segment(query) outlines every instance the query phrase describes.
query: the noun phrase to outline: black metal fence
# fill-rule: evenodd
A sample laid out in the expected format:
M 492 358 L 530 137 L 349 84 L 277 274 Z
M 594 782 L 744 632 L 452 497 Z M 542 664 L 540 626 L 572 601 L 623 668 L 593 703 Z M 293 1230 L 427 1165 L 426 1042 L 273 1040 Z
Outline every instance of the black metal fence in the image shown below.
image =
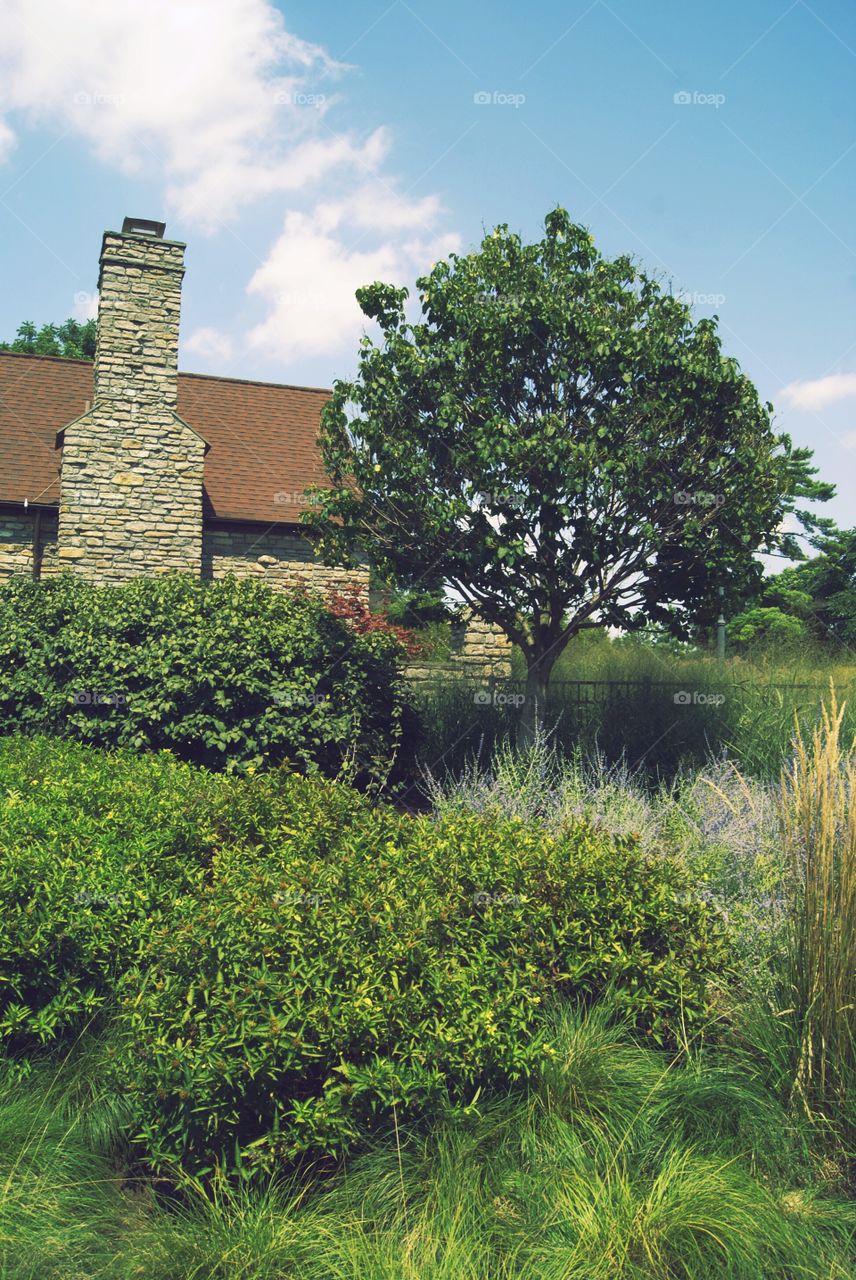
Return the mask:
M 829 690 L 826 684 L 799 680 L 767 682 L 757 676 L 717 679 L 718 672 L 694 672 L 681 679 L 614 678 L 551 681 L 541 716 L 551 740 L 562 752 L 595 750 L 609 761 L 623 760 L 661 775 L 671 774 L 686 764 L 697 764 L 726 753 L 757 775 L 776 776 L 793 738 L 796 716 L 812 718 Z M 421 757 L 431 767 L 438 760 L 455 773 L 474 756 L 486 759 L 497 744 L 515 739 L 526 708 L 526 681 L 522 678 L 444 678 L 419 684 Z M 838 694 L 856 709 L 856 698 L 848 698 L 849 691 L 839 687 Z M 856 713 L 848 711 L 851 721 L 856 725 Z
M 690 676 L 684 680 L 612 679 L 550 680 L 548 693 L 550 697 L 567 704 L 583 706 L 652 695 L 675 699 L 683 693 L 689 698 L 698 697 L 696 681 Z M 811 701 L 822 696 L 828 691 L 828 684 L 800 682 L 760 682 L 756 680 L 713 681 L 705 679 L 700 695 L 738 696 L 743 689 L 752 693 L 792 695 L 796 693 Z M 460 680 L 460 685 L 474 689 L 526 694 L 526 678 L 506 678 L 490 676 L 481 679 L 469 678 Z M 445 679 L 441 682 L 445 685 L 449 682 Z

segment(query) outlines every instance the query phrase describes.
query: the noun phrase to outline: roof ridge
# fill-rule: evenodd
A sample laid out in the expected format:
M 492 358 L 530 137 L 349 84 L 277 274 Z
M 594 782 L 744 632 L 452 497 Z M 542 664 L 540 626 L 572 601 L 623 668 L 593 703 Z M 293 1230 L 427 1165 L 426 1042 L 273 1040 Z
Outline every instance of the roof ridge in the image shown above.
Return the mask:
M 196 373 L 179 369 L 178 376 L 184 378 L 202 379 L 220 382 L 229 382 L 255 386 L 270 387 L 328 395 L 332 394 L 332 388 L 308 386 L 300 384 L 288 384 L 265 380 L 234 377 L 226 375 Z M 37 353 L 0 350 L 0 357 L 8 356 L 16 358 L 56 362 L 64 365 L 69 363 L 94 367 L 94 360 L 85 358 L 57 356 Z
M 45 361 L 49 361 L 65 365 L 70 364 L 93 366 L 95 361 L 87 358 L 55 356 L 46 354 L 5 350 L 0 350 L 0 358 L 7 357 Z
M 212 374 L 206 374 L 196 373 L 178 370 L 179 377 L 209 380 L 219 382 L 232 382 L 247 385 L 311 392 L 328 396 L 332 394 L 332 389 L 325 387 L 314 387 L 297 384 L 287 384 L 256 379 L 251 379 Z

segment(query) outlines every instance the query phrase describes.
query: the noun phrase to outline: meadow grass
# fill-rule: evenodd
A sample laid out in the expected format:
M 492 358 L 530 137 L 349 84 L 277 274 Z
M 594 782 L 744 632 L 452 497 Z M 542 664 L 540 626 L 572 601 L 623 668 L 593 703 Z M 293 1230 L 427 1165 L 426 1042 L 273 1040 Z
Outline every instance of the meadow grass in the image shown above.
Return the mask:
M 836 659 L 814 650 L 757 651 L 751 658 L 733 656 L 722 662 L 699 650 L 676 651 L 630 638 L 612 639 L 602 632 L 575 637 L 555 665 L 544 720 L 560 752 L 600 753 L 611 763 L 623 761 L 655 783 L 686 768 L 701 768 L 714 758 L 728 757 L 751 776 L 777 779 L 783 757 L 788 754 L 796 715 L 805 733 L 811 731 L 831 677 L 843 696 L 856 687 L 856 663 L 848 657 Z M 502 740 L 514 737 L 521 710 L 509 696 L 522 694 L 524 671 L 519 653 L 514 655 L 511 683 L 499 681 L 490 690 L 486 682 L 447 679 L 419 690 L 423 739 L 419 750 L 422 765 L 458 776 L 475 755 L 486 765 Z M 841 733 L 851 741 L 856 733 L 856 703 L 846 711 Z M 580 692 L 569 681 L 613 681 L 612 687 Z
M 472 1119 L 422 1132 L 390 1132 L 331 1179 L 282 1179 L 262 1188 L 203 1187 L 179 1176 L 177 1192 L 164 1201 L 91 1145 L 68 1109 L 67 1087 L 81 1103 L 80 1070 L 3 1084 L 0 1153 L 0 1273 L 4 1280 L 144 1277 L 148 1280 L 292 1280 L 674 1280 L 847 1280 L 856 1264 L 856 1206 L 835 1183 L 822 1183 L 795 1126 L 773 1095 L 734 1067 L 709 1062 L 696 1051 L 673 1057 L 638 1044 L 605 1004 L 586 1013 L 568 1006 L 555 1009 L 544 1071 L 530 1093 L 491 1099 Z
M 459 1122 L 424 1128 L 393 1123 L 333 1175 L 284 1170 L 265 1186 L 202 1185 L 177 1168 L 169 1183 L 153 1183 L 128 1139 L 126 1102 L 103 1085 L 112 1029 L 87 1034 L 66 1058 L 0 1064 L 0 1280 L 227 1280 L 715 1280 L 853 1280 L 856 1272 L 856 761 L 846 709 L 833 692 L 822 711 L 796 717 L 779 781 L 753 776 L 728 759 L 656 779 L 623 759 L 566 747 L 545 733 L 524 753 L 499 738 L 489 759 L 471 757 L 455 776 L 439 768 L 425 774 L 424 791 L 435 812 L 476 811 L 518 815 L 556 834 L 582 816 L 618 835 L 635 834 L 647 850 L 681 860 L 730 922 L 735 942 L 733 971 L 722 993 L 720 1016 L 704 1033 L 668 1052 L 639 1041 L 606 1000 L 587 1010 L 563 1003 L 552 1007 L 543 1065 L 527 1092 L 482 1097 L 480 1111 Z
M 777 783 L 751 778 L 730 762 L 711 762 L 706 771 L 685 771 L 654 788 L 641 772 L 578 751 L 569 757 L 544 733 L 527 752 L 501 742 L 487 767 L 472 760 L 457 778 L 426 773 L 426 789 L 437 812 L 461 809 L 519 814 L 557 831 L 580 815 L 618 835 L 634 833 L 645 848 L 685 860 L 695 879 L 730 922 L 735 958 L 724 998 L 739 1041 L 750 1053 L 754 1070 L 784 1100 L 810 1117 L 818 1136 L 856 1162 L 856 746 L 845 730 L 846 710 L 833 685 L 808 731 L 795 715 L 790 748 Z

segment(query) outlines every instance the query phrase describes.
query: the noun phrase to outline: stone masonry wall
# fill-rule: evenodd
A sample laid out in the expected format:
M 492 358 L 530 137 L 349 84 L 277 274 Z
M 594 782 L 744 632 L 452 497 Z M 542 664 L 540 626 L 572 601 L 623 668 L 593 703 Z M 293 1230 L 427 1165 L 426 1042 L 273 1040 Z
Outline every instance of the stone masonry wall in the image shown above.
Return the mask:
M 309 540 L 297 534 L 280 531 L 257 532 L 250 529 L 208 528 L 203 535 L 203 577 L 220 578 L 231 572 L 238 577 L 254 577 L 263 579 L 275 588 L 288 589 L 303 583 L 310 588 L 324 593 L 339 590 L 354 584 L 359 585 L 367 599 L 368 595 L 368 569 L 328 568 L 315 558 Z
M 104 232 L 100 262 L 98 327 L 95 363 L 95 399 L 146 399 L 174 410 L 177 403 L 177 362 L 182 280 L 184 272 L 184 244 L 144 235 Z
M 58 547 L 59 563 L 92 581 L 118 583 L 137 575 L 181 571 L 200 574 L 202 553 L 202 485 L 205 442 L 176 415 L 178 330 L 184 245 L 151 237 L 107 232 L 102 247 L 94 403 L 90 411 L 67 426 L 63 434 Z
M 496 627 L 471 614 L 467 614 L 464 621 L 453 629 L 450 661 L 446 663 L 430 664 L 416 660 L 407 667 L 407 674 L 411 680 L 421 682 L 437 682 L 449 676 L 473 680 L 510 678 L 511 672 L 511 646 L 504 634 Z
M 33 576 L 33 566 L 35 518 L 34 514 L 25 513 L 20 515 L 0 514 L 0 582 L 19 574 L 28 577 Z M 54 513 L 42 512 L 40 528 L 41 563 L 41 576 L 46 577 L 58 571 L 57 548 L 57 517 Z

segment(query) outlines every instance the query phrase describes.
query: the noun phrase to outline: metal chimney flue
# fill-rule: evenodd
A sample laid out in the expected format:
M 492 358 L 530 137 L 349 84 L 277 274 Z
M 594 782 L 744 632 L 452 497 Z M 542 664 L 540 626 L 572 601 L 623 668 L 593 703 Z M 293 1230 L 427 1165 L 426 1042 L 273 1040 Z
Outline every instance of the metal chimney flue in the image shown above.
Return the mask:
M 165 223 L 147 219 L 131 217 L 124 217 L 122 228 L 122 234 L 143 235 L 155 238 L 164 239 Z

